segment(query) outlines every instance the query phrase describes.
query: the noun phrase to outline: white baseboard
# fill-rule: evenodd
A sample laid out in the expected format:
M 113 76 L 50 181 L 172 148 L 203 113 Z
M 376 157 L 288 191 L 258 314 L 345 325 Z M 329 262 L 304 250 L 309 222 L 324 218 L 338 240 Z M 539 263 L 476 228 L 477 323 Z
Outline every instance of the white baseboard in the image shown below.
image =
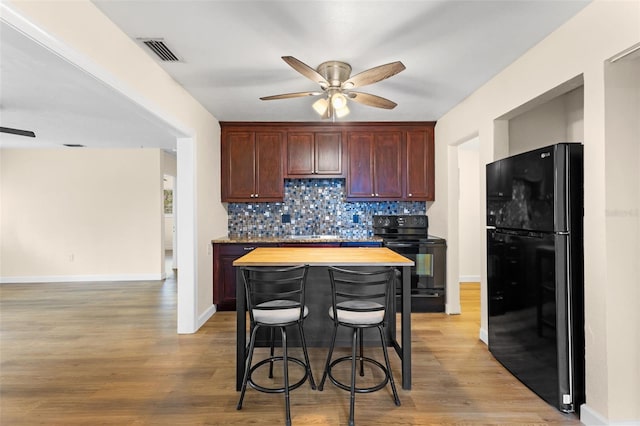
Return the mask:
M 164 277 L 164 273 L 158 274 L 126 274 L 104 275 L 67 275 L 45 276 L 27 276 L 5 277 L 0 277 L 0 284 L 17 283 L 35 283 L 58 282 L 98 282 L 121 281 L 153 281 L 162 280 Z
M 199 316 L 198 321 L 197 327 L 196 331 L 200 329 L 217 311 L 216 305 L 212 304 L 206 311 Z
M 587 426 L 636 426 L 640 425 L 640 419 L 632 420 L 628 420 L 620 422 L 610 421 L 601 415 L 586 404 L 582 404 L 580 408 L 580 419 L 581 423 Z
M 461 313 L 461 307 L 460 303 L 446 303 L 445 306 L 445 313 L 449 314 L 450 315 L 456 315 Z
M 480 328 L 479 335 L 479 339 L 487 345 L 488 345 L 488 330 L 484 328 Z
M 459 276 L 459 283 L 461 283 L 474 282 L 472 283 L 480 282 L 480 275 L 463 275 Z

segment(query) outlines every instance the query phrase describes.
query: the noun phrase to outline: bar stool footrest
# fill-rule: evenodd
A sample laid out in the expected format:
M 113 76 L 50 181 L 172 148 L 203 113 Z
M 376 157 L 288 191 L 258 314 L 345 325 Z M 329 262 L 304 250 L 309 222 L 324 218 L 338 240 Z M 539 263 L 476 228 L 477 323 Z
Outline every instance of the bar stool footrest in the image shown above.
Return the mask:
M 264 365 L 273 361 L 273 362 L 284 361 L 284 356 L 274 356 L 262 360 L 251 367 L 248 376 L 247 383 L 253 388 L 259 391 L 267 393 L 285 393 L 285 387 L 271 388 L 265 387 L 256 383 L 252 380 L 252 376 L 255 370 Z M 304 371 L 304 376 L 295 383 L 289 385 L 289 391 L 296 389 L 306 382 L 309 376 L 305 362 L 297 358 L 288 356 L 288 362 L 292 362 L 302 367 Z
M 355 387 L 355 393 L 368 393 L 377 391 L 385 387 L 389 381 L 389 373 L 384 365 L 377 361 L 369 357 L 362 357 L 356 356 L 357 362 L 363 361 L 371 365 L 378 367 L 384 374 L 384 379 L 378 384 L 368 387 Z M 347 391 L 351 391 L 351 386 L 338 381 L 332 374 L 332 368 L 337 364 L 348 361 L 352 363 L 352 356 L 349 355 L 338 358 L 331 362 L 327 371 L 327 375 L 333 384 L 342 389 Z

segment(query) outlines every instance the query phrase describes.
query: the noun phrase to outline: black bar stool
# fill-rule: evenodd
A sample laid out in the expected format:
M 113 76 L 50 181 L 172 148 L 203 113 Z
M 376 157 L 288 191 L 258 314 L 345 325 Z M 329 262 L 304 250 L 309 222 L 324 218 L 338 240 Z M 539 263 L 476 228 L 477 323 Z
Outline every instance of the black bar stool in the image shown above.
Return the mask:
M 388 268 L 370 272 L 349 270 L 333 267 L 328 267 L 332 290 L 332 305 L 329 310 L 329 315 L 334 323 L 333 335 L 322 379 L 317 389 L 322 390 L 327 377 L 339 388 L 350 391 L 350 404 L 349 425 L 354 426 L 355 393 L 370 393 L 381 389 L 390 383 L 396 407 L 401 405 L 395 385 L 388 355 L 386 339 L 384 333 L 384 322 L 385 314 L 390 308 L 394 294 L 394 268 Z M 379 332 L 385 361 L 384 365 L 369 357 L 365 357 L 363 353 L 363 330 L 369 328 L 377 328 Z M 332 360 L 337 332 L 339 326 L 349 327 L 352 331 L 352 354 Z M 383 372 L 384 376 L 383 380 L 373 386 L 365 387 L 357 387 L 356 382 L 357 361 L 360 361 L 360 376 L 364 376 L 364 362 L 377 367 Z M 351 381 L 348 385 L 336 379 L 332 373 L 332 368 L 338 364 L 347 361 L 351 361 Z M 360 352 L 357 354 L 358 340 Z
M 316 388 L 311 369 L 303 329 L 303 322 L 309 311 L 305 303 L 305 287 L 308 269 L 308 264 L 285 268 L 252 268 L 246 267 L 241 269 L 246 292 L 247 306 L 249 312 L 251 334 L 240 398 L 236 409 L 241 410 L 246 390 L 248 384 L 253 388 L 259 391 L 269 393 L 285 393 L 286 425 L 291 425 L 290 404 L 289 392 L 299 387 L 309 378 L 312 390 Z M 283 370 L 284 382 L 282 387 L 271 388 L 259 385 L 253 381 L 252 376 L 256 370 L 269 362 L 269 377 L 273 378 L 273 363 L 277 361 L 283 362 Z M 271 345 L 270 356 L 252 366 L 252 362 L 257 332 L 262 327 L 270 328 Z M 297 326 L 300 334 L 305 361 L 288 356 L 286 327 Z M 288 367 L 290 361 L 304 368 L 305 372 L 303 377 L 295 383 L 290 385 Z M 274 356 L 275 329 L 280 329 L 282 340 L 282 356 Z

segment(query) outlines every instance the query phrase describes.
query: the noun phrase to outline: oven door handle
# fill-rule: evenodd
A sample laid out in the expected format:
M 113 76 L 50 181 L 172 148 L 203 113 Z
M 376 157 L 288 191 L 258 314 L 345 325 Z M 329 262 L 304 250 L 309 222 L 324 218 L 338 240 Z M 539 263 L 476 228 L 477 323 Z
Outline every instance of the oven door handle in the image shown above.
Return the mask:
M 409 247 L 414 247 L 417 245 L 414 243 L 396 243 L 388 242 L 384 244 L 386 245 L 384 246 L 391 247 L 396 247 L 400 248 Z

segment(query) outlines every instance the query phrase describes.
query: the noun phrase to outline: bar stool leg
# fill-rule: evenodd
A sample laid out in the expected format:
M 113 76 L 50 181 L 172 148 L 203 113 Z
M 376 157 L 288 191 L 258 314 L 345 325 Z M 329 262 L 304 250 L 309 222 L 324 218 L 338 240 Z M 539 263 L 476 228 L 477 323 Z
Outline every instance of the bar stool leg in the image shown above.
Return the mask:
M 360 371 L 359 373 L 362 378 L 364 375 L 364 362 L 363 341 L 363 329 L 358 329 L 360 343 L 359 341 L 360 355 Z
M 322 391 L 325 381 L 327 377 L 332 356 L 334 349 L 337 332 L 338 325 L 334 323 L 334 327 L 330 347 L 328 354 L 322 378 L 318 388 L 319 391 Z
M 384 357 L 387 370 L 388 377 L 390 382 L 394 398 L 394 402 L 396 406 L 400 406 L 401 402 L 398 395 L 393 377 L 389 360 L 386 342 L 382 326 L 377 326 L 379 331 L 382 343 Z
M 284 387 L 285 399 L 286 421 L 286 426 L 291 426 L 290 402 L 289 387 L 288 364 L 287 336 L 285 327 L 280 327 L 282 336 L 283 358 L 283 365 Z
M 355 426 L 354 416 L 355 417 L 354 409 L 355 411 L 355 397 L 356 379 L 357 357 L 357 342 L 358 330 L 354 328 L 353 330 L 352 343 L 352 359 L 351 378 L 350 403 L 349 426 Z
M 275 339 L 275 328 L 271 327 L 270 330 L 270 342 L 271 340 L 270 349 L 270 356 L 272 360 L 271 359 L 270 365 L 268 378 L 273 378 L 273 367 L 274 363 L 273 359 L 274 355 Z
M 316 385 L 313 376 L 310 364 L 305 337 L 303 331 L 302 324 L 299 323 L 298 325 L 300 333 L 303 351 L 305 359 L 306 366 L 306 370 L 309 377 L 310 383 L 312 390 L 316 390 Z
M 242 385 L 240 398 L 237 405 L 237 410 L 240 410 L 242 407 L 243 401 L 245 394 L 252 361 L 253 354 L 254 352 L 255 342 L 258 326 L 253 328 L 251 333 L 249 349 L 248 357 L 245 361 L 245 370 Z

